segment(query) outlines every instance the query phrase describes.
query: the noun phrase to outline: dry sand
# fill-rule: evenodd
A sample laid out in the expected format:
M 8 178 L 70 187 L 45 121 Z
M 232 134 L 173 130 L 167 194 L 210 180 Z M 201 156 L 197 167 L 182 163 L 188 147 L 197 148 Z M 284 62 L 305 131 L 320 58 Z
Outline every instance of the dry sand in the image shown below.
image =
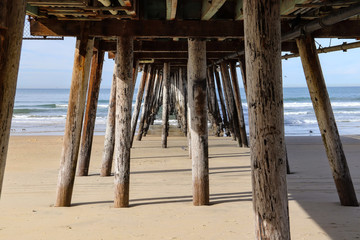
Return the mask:
M 76 177 L 72 204 L 70 208 L 53 208 L 62 142 L 62 136 L 43 136 L 11 137 L 3 191 L 0 203 L 0 240 L 51 239 L 105 239 L 254 239 L 254 224 L 251 197 L 251 188 L 249 158 L 249 149 L 238 148 L 235 142 L 228 138 L 209 138 L 211 206 L 192 207 L 191 166 L 184 137 L 169 136 L 168 149 L 162 149 L 160 137 L 152 135 L 143 138 L 141 142 L 135 141 L 131 154 L 131 171 L 130 208 L 124 209 L 113 209 L 113 177 L 100 177 L 99 173 L 103 146 L 103 136 L 95 136 L 89 177 Z M 347 239 L 360 239 L 360 208 L 340 206 L 336 191 L 320 137 L 287 137 L 287 147 L 291 169 L 294 173 L 288 176 L 289 207 L 292 239 Z M 354 137 L 344 137 L 343 141 L 346 154 L 357 193 L 360 200 L 360 141 Z

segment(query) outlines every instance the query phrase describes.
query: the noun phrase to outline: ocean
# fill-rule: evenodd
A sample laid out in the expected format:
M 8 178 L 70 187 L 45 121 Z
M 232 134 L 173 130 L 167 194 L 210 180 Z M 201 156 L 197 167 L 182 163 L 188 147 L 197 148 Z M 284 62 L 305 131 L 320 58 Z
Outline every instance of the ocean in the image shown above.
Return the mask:
M 14 110 L 11 129 L 11 135 L 62 135 L 64 132 L 66 118 L 69 89 L 18 89 L 16 94 Z M 284 88 L 284 107 L 285 135 L 292 136 L 316 136 L 320 135 L 312 105 L 307 88 Z M 360 87 L 329 87 L 328 90 L 340 135 L 349 135 L 360 134 Z M 108 104 L 109 100 L 110 89 L 101 89 L 99 96 L 95 130 L 95 135 L 104 135 L 105 131 Z M 241 93 L 247 131 L 248 133 L 248 118 L 247 107 L 244 90 L 241 88 Z M 176 119 L 171 119 L 170 124 L 176 125 Z M 161 119 L 157 119 L 154 124 L 161 124 Z M 136 90 L 135 91 L 133 105 L 135 104 Z

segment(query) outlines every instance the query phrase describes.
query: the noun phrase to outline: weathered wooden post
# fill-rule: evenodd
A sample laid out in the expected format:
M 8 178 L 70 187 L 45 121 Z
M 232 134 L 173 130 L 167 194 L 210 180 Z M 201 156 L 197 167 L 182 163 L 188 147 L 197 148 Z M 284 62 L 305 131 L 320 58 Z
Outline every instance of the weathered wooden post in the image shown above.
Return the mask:
M 286 177 L 286 170 L 284 136 L 283 102 L 281 73 L 281 42 L 280 19 L 280 0 L 244 0 L 244 22 L 246 63 L 247 79 L 251 79 L 247 84 L 248 92 L 251 159 L 253 199 L 253 204 L 255 216 L 256 234 L 256 239 L 290 239 L 290 234 Z
M 225 61 L 220 64 L 221 69 L 222 81 L 224 89 L 224 93 L 226 101 L 228 112 L 230 131 L 232 131 L 233 135 L 233 139 L 238 141 L 238 145 L 242 147 L 242 141 L 240 136 L 239 125 L 236 111 L 234 101 L 233 93 L 231 87 L 228 65 Z
M 215 65 L 213 68 L 213 71 L 215 75 L 215 77 L 217 88 L 220 101 L 221 108 L 223 121 L 224 125 L 225 134 L 228 136 L 230 135 L 229 126 L 229 120 L 228 122 L 227 112 L 226 108 L 223 94 L 222 87 L 220 80 L 219 72 L 217 70 Z
M 107 122 L 105 134 L 104 147 L 103 153 L 102 164 L 100 175 L 101 177 L 109 176 L 111 175 L 111 171 L 113 159 L 114 152 L 115 136 L 115 126 L 116 104 L 116 64 L 114 64 L 114 67 L 112 83 L 110 94 L 108 112 L 107 118 Z
M 239 57 L 239 64 L 242 77 L 244 89 L 245 90 L 246 100 L 247 98 L 247 87 L 246 74 L 245 57 L 244 55 L 243 55 Z
M 142 108 L 140 121 L 139 124 L 139 128 L 137 138 L 138 141 L 141 141 L 143 134 L 144 130 L 145 120 L 147 115 L 147 111 L 150 99 L 150 93 L 152 88 L 152 84 L 155 74 L 154 75 L 155 70 L 153 67 L 149 66 L 149 70 L 148 78 L 145 89 L 143 106 Z
M 209 204 L 209 180 L 208 157 L 208 138 L 207 115 L 207 104 L 206 81 L 206 43 L 204 40 L 196 39 L 188 39 L 188 55 L 189 53 L 188 62 L 188 98 L 191 112 L 190 115 L 191 119 L 190 123 L 191 129 L 192 168 L 193 192 L 193 204 L 197 206 L 200 205 L 205 205 Z
M 87 176 L 89 171 L 90 158 L 91 154 L 92 145 L 95 122 L 97 109 L 98 99 L 100 88 L 101 79 L 102 71 L 104 56 L 104 51 L 99 50 L 100 41 L 96 40 L 94 44 L 94 52 L 92 58 L 91 69 L 87 99 L 84 123 L 81 142 L 80 147 L 79 160 L 78 173 L 77 171 L 78 176 Z
M 238 119 L 239 123 L 239 127 L 242 144 L 243 147 L 248 147 L 248 143 L 245 125 L 244 115 L 243 111 L 241 98 L 236 69 L 236 62 L 231 61 L 229 64 L 231 77 L 233 90 L 235 103 Z
M 23 33 L 26 1 L 22 0 L 11 0 L 3 1 L 0 5 L 0 197 L 1 195 L 2 185 L 4 176 L 11 125 L 17 81 Z
M 142 99 L 143 97 L 144 89 L 146 82 L 148 73 L 149 65 L 147 64 L 145 64 L 143 68 L 143 72 L 140 84 L 138 88 L 138 91 L 134 109 L 132 117 L 131 128 L 131 146 L 132 146 L 135 133 L 138 119 L 141 106 Z
M 213 71 L 212 67 L 209 67 L 207 70 L 208 80 L 209 100 L 208 98 L 209 106 L 211 106 L 211 113 L 216 129 L 215 135 L 219 137 L 222 130 L 221 129 L 222 122 L 221 118 L 218 105 L 217 98 L 215 90 L 215 84 Z M 209 110 L 210 112 L 210 107 Z
M 88 84 L 90 66 L 91 62 L 91 57 L 93 53 L 94 40 L 87 37 L 86 32 L 89 30 L 84 29 L 81 36 L 77 38 L 76 45 L 72 78 L 66 122 L 61 158 L 61 162 L 58 180 L 55 206 L 58 207 L 70 206 L 74 181 L 80 142 L 82 124 L 84 112 L 86 96 L 86 92 Z
M 115 192 L 114 207 L 129 207 L 129 194 L 130 172 L 130 156 L 131 124 L 132 95 L 133 81 L 133 71 L 132 67 L 133 63 L 133 37 L 118 37 L 117 40 L 116 71 L 116 109 L 115 132 L 115 150 L 114 154 L 115 164 L 115 169 L 114 173 L 115 177 Z
M 320 63 L 313 38 L 309 35 L 296 40 L 298 47 L 309 91 L 318 123 L 322 138 L 330 165 L 337 190 L 340 200 L 342 206 L 359 206 L 345 156 L 332 109 Z
M 167 140 L 169 124 L 168 122 L 169 118 L 169 100 L 170 80 L 170 64 L 166 62 L 165 64 L 164 62 L 163 75 L 163 100 L 162 104 L 163 108 L 162 113 L 162 148 L 167 148 Z

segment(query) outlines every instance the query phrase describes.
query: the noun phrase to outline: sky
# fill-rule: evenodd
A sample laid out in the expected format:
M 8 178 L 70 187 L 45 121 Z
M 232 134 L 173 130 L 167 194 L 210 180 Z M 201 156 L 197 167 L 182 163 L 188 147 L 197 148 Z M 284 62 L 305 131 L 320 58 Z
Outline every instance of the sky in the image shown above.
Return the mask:
M 63 40 L 23 40 L 18 81 L 18 88 L 70 88 L 73 63 L 75 44 L 75 38 L 66 38 Z M 328 87 L 343 86 L 360 86 L 360 49 L 351 49 L 346 52 L 336 52 L 319 54 L 321 64 L 326 83 Z M 306 87 L 306 83 L 301 63 L 300 58 L 294 58 L 287 60 L 282 60 L 283 76 L 283 83 L 284 87 Z M 114 61 L 108 58 L 106 53 L 103 69 L 101 88 L 110 88 L 111 84 Z M 355 40 L 333 39 L 315 39 L 323 47 L 341 44 L 344 42 L 351 42 Z

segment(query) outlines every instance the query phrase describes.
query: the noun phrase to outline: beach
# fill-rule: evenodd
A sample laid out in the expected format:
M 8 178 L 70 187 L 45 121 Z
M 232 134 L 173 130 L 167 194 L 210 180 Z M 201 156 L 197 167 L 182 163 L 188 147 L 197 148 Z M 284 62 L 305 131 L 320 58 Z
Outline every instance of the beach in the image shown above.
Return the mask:
M 95 136 L 92 152 L 89 177 L 76 177 L 71 208 L 53 208 L 62 143 L 62 136 L 11 136 L 3 189 L 0 204 L 1 217 L 0 226 L 0 239 L 27 239 L 31 240 L 48 239 L 136 239 L 254 239 L 254 219 L 251 198 L 250 148 L 238 148 L 236 142 L 229 138 L 209 136 L 210 206 L 193 207 L 192 202 L 191 161 L 188 156 L 187 139 L 173 131 L 168 138 L 168 149 L 161 148 L 161 138 L 158 131 L 151 131 L 141 142 L 135 141 L 131 153 L 130 196 L 130 207 L 125 209 L 113 208 L 113 177 L 99 177 L 101 162 L 104 136 Z M 295 136 L 286 138 L 289 161 L 292 174 L 287 175 L 291 232 L 292 239 L 334 239 L 339 240 L 360 239 L 360 207 L 341 207 L 320 136 Z M 360 136 L 342 136 L 343 144 L 358 199 L 360 199 Z

